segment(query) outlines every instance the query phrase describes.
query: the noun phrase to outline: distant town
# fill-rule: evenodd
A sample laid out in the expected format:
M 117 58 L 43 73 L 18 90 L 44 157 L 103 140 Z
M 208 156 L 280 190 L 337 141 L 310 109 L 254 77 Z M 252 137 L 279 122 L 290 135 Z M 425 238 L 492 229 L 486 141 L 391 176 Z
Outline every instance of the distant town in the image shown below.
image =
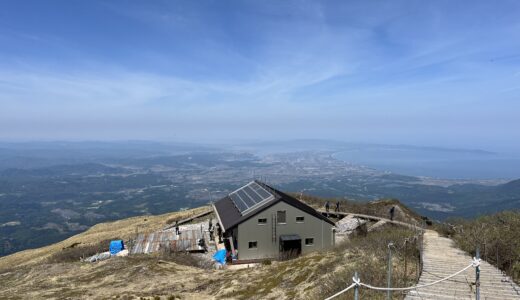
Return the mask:
M 245 182 L 254 179 L 258 179 L 297 196 L 303 194 L 359 201 L 370 201 L 382 198 L 396 198 L 421 213 L 434 219 L 444 219 L 451 216 L 472 216 L 482 212 L 492 212 L 517 206 L 517 202 L 511 200 L 511 189 L 516 189 L 517 182 L 508 183 L 504 180 L 452 180 L 400 175 L 346 162 L 335 158 L 335 150 L 304 150 L 272 151 L 262 154 L 236 149 L 226 150 L 209 148 L 196 151 L 188 147 L 171 147 L 166 149 L 144 143 L 136 145 L 118 144 L 108 146 L 71 144 L 66 152 L 49 149 L 38 151 L 42 146 L 20 148 L 4 146 L 4 160 L 0 162 L 0 183 L 2 187 L 0 197 L 0 255 L 47 244 L 83 231 L 97 223 L 139 215 L 158 214 L 201 206 L 218 200 Z

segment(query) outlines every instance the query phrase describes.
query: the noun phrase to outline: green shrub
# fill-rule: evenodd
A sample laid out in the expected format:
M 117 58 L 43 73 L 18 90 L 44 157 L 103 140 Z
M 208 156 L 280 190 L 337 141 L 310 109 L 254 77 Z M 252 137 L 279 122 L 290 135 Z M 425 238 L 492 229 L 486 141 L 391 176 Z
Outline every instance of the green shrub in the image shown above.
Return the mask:
M 492 215 L 482 216 L 472 220 L 467 220 L 461 219 L 449 221 L 454 226 L 453 237 L 461 249 L 475 256 L 477 247 L 479 248 L 481 257 L 485 260 L 501 269 L 518 282 L 520 274 L 516 273 L 518 269 L 517 265 L 520 264 L 520 211 L 506 211 Z
M 393 266 L 392 286 L 397 287 L 403 287 L 413 285 L 417 281 L 418 275 L 418 268 L 420 259 L 419 248 L 420 239 L 412 230 L 396 227 L 387 227 L 382 230 L 369 233 L 365 236 L 360 235 L 351 237 L 348 241 L 339 245 L 334 251 L 340 254 L 345 253 L 349 253 L 348 264 L 340 273 L 334 274 L 330 277 L 319 291 L 319 295 L 331 295 L 341 290 L 352 283 L 352 278 L 356 271 L 363 282 L 376 286 L 386 286 L 387 280 L 388 244 L 393 243 Z M 384 299 L 387 295 L 384 293 L 364 289 L 362 293 L 364 299 Z M 337 255 L 337 259 L 332 265 L 345 264 L 345 259 L 342 255 Z M 405 274 L 404 265 L 405 258 L 407 267 Z M 348 297 L 353 296 L 349 294 L 343 297 Z M 398 292 L 393 295 L 397 296 Z
M 262 265 L 271 265 L 272 263 L 272 261 L 270 259 L 266 259 L 262 261 Z

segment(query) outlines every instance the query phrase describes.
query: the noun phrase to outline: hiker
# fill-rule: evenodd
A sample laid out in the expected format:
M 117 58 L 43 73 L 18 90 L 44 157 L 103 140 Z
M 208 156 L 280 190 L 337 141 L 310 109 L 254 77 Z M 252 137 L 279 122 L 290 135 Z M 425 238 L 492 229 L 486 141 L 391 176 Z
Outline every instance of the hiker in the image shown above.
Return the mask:
M 178 221 L 176 221 L 175 225 L 175 229 L 176 235 L 179 235 L 180 233 L 178 223 Z
M 213 225 L 212 222 L 212 218 L 209 219 L 208 227 L 209 225 L 209 230 L 211 231 Z
M 200 248 L 206 249 L 206 244 L 204 239 L 199 239 L 198 242 L 198 246 L 202 247 Z
M 325 203 L 325 209 L 328 214 L 329 210 L 330 205 L 328 201 Z
M 390 210 L 390 220 L 393 221 L 395 209 L 395 206 L 392 206 Z
M 218 243 L 222 243 L 222 231 L 221 227 L 219 223 L 216 224 L 218 239 L 219 239 Z
M 210 241 L 213 241 L 214 239 L 214 230 L 212 227 L 209 229 L 209 233 Z
M 335 210 L 335 212 L 339 212 L 340 210 L 340 204 L 338 200 L 336 203 Z

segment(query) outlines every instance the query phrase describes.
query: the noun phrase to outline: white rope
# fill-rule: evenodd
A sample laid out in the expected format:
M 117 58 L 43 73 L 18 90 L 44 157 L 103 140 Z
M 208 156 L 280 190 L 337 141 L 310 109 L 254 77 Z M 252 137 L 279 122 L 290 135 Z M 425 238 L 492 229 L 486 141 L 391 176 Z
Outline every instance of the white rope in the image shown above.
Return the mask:
M 353 283 L 352 284 L 343 290 L 325 299 L 325 300 L 329 300 L 334 298 L 345 292 L 358 285 L 359 284 Z M 352 279 L 356 282 L 355 278 Z M 359 280 L 356 281 L 359 282 Z
M 401 291 L 410 290 L 427 287 L 441 282 L 449 279 L 465 271 L 469 268 L 474 266 L 474 262 L 471 263 L 471 264 L 459 271 L 453 274 L 446 277 L 430 283 L 421 285 L 418 285 L 410 287 L 399 288 L 375 287 L 367 284 L 361 283 L 360 285 L 366 287 L 370 289 L 382 291 Z
M 345 289 L 337 293 L 330 297 L 324 300 L 328 300 L 332 299 L 356 286 L 363 286 L 370 289 L 374 290 L 383 291 L 401 291 L 412 290 L 426 287 L 434 285 L 447 280 L 453 277 L 458 275 L 471 267 L 476 267 L 474 268 L 480 267 L 481 259 L 473 258 L 472 262 L 467 266 L 459 271 L 453 274 L 446 277 L 430 283 L 408 287 L 398 288 L 376 287 L 363 283 L 361 283 L 360 279 L 352 278 L 353 283 Z

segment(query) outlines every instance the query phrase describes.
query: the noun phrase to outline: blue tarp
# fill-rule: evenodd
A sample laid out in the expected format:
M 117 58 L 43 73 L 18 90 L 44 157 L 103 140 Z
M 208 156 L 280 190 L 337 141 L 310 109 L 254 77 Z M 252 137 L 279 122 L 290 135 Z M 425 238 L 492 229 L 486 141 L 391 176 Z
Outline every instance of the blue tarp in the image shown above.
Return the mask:
M 225 264 L 226 262 L 226 250 L 224 249 L 220 249 L 222 250 L 218 250 L 213 256 L 214 259 L 221 264 Z
M 109 250 L 112 255 L 114 255 L 118 253 L 119 252 L 124 249 L 124 244 L 122 240 L 115 240 L 110 242 Z

